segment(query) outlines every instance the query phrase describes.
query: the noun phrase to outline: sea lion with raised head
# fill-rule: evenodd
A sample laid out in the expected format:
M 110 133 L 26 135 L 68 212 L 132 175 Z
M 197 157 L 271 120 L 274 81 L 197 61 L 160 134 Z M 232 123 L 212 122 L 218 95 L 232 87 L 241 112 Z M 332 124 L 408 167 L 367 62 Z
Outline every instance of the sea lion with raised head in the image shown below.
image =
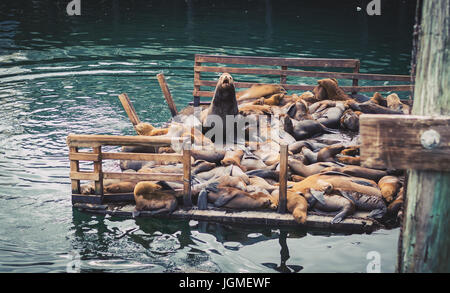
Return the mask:
M 393 94 L 388 95 L 386 99 L 387 101 L 387 107 L 395 111 L 400 111 L 407 115 L 410 113 L 410 107 L 407 105 L 401 102 L 401 101 L 397 94 L 393 93 Z
M 326 93 L 326 99 L 333 100 L 338 100 L 342 101 L 353 100 L 350 96 L 345 93 L 338 85 L 338 83 L 336 79 L 331 79 L 327 78 L 329 79 L 323 79 L 318 81 L 318 84 L 325 89 Z
M 150 211 L 153 213 L 151 214 L 169 213 L 173 212 L 177 206 L 177 202 L 175 192 L 166 182 L 162 181 L 157 182 L 149 181 L 141 181 L 135 186 L 134 191 L 134 196 L 136 204 L 135 210 L 140 211 Z
M 224 158 L 221 160 L 221 164 L 224 166 L 235 165 L 242 169 L 245 173 L 246 169 L 246 168 L 241 165 L 241 160 L 244 154 L 244 151 L 241 149 L 236 149 L 234 150 L 230 150 L 226 151 Z

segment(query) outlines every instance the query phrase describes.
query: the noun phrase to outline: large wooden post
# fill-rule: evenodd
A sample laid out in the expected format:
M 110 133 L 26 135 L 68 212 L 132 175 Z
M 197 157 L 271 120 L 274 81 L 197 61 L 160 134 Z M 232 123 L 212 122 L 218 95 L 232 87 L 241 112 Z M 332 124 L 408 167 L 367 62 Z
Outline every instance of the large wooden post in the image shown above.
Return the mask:
M 405 204 L 406 211 L 403 225 L 398 268 L 399 272 L 450 272 L 450 223 L 449 219 L 450 211 L 450 172 L 438 171 L 408 170 L 407 202 Z M 414 95 L 413 115 L 445 116 L 450 115 L 450 0 L 429 0 L 423 1 L 422 20 L 422 25 L 419 37 L 419 47 Z

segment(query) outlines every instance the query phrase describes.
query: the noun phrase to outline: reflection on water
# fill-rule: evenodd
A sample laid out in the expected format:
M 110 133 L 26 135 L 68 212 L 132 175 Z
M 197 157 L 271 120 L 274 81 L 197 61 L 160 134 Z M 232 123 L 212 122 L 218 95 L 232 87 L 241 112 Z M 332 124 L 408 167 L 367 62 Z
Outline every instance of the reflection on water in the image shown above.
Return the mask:
M 134 131 L 117 97 L 122 92 L 128 93 L 141 120 L 159 125 L 171 117 L 155 76 L 163 71 L 179 110 L 192 99 L 194 53 L 262 56 L 356 58 L 362 61 L 361 72 L 407 74 L 409 70 L 414 4 L 400 1 L 383 1 L 382 16 L 374 18 L 356 11 L 352 1 L 244 1 L 209 2 L 191 1 L 83 1 L 82 17 L 65 16 L 66 1 L 0 1 L 0 221 L 3 231 L 0 235 L 0 272 L 63 272 L 75 251 L 81 256 L 81 271 L 128 271 L 162 272 L 195 271 L 226 272 L 303 272 L 332 271 L 365 272 L 367 251 L 380 251 L 382 258 L 381 271 L 394 272 L 398 230 L 381 230 L 369 235 L 352 235 L 320 234 L 310 231 L 287 231 L 276 228 L 230 226 L 195 222 L 147 220 L 132 220 L 88 215 L 72 210 L 70 199 L 69 165 L 65 138 L 70 133 L 131 135 Z M 299 78 L 298 82 L 316 82 Z

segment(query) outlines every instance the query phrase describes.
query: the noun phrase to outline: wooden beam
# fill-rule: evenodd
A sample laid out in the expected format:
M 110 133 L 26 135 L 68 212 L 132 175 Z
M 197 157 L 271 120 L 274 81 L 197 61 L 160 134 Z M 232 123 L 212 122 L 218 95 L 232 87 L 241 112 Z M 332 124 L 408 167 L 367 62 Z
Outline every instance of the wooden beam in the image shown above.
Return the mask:
M 130 120 L 133 125 L 134 126 L 135 126 L 140 123 L 140 121 L 136 112 L 127 94 L 125 93 L 123 93 L 118 96 L 120 101 L 121 101 L 122 105 Z
M 72 193 L 80 193 L 80 183 L 79 179 L 73 178 L 70 175 L 71 179 L 71 185 Z M 70 163 L 70 171 L 73 172 L 79 172 L 79 162 L 76 160 L 71 160 Z M 71 153 L 75 153 L 75 155 L 78 151 L 78 148 L 76 147 L 69 147 L 69 152 Z
M 280 171 L 279 194 L 279 198 L 278 213 L 282 213 L 280 214 L 286 213 L 287 209 L 287 180 L 288 170 L 287 166 L 288 156 L 288 145 L 280 145 Z
M 168 86 L 163 73 L 159 73 L 161 74 L 157 74 L 157 78 L 161 89 L 164 95 L 166 101 L 171 112 L 172 117 L 173 117 L 179 114 L 178 113 L 176 106 L 174 102 Z
M 422 170 L 450 171 L 450 116 L 420 116 L 398 115 L 364 114 L 360 116 L 361 154 L 361 163 L 363 167 L 376 168 L 409 169 Z M 440 134 L 440 144 L 431 149 L 428 149 L 422 145 L 423 137 L 424 133 L 429 130 L 433 130 Z
M 183 162 L 183 156 L 179 154 L 169 154 L 135 153 L 130 153 L 125 152 L 121 153 L 102 153 L 102 159 L 126 160 L 147 161 L 160 161 L 170 163 L 174 163 Z
M 190 145 L 183 149 L 183 181 L 184 189 L 183 206 L 187 208 L 188 208 L 192 207 L 191 188 L 191 154 Z
M 142 181 L 146 180 L 153 181 L 158 181 L 162 180 L 169 181 L 183 181 L 183 174 L 181 173 L 128 173 L 110 172 L 106 172 L 104 173 L 103 174 L 103 178 L 106 179 L 120 179 L 125 181 L 130 180 L 137 180 Z
M 107 145 L 116 146 L 170 146 L 173 140 L 182 141 L 182 138 L 173 138 L 165 136 L 125 136 L 103 135 L 85 135 L 69 134 L 67 138 L 67 145 L 75 147 L 91 147 Z
M 98 180 L 95 180 L 95 194 L 98 196 L 103 197 L 103 191 L 104 193 L 103 184 L 103 179 L 102 162 L 101 157 L 102 155 L 101 146 L 96 146 L 98 147 L 93 147 L 93 153 L 98 155 L 99 156 L 99 160 L 94 162 L 94 173 L 99 175 L 98 176 Z
M 400 246 L 398 267 L 400 272 L 410 272 L 421 273 L 425 272 L 444 273 L 450 273 L 450 239 L 449 235 L 450 227 L 448 216 L 450 212 L 450 173 L 447 167 L 437 171 L 408 170 L 407 185 L 406 207 L 401 237 L 402 241 Z M 412 110 L 412 115 L 435 116 L 450 116 L 450 56 L 449 52 L 450 44 L 450 0 L 429 0 L 422 1 L 423 7 L 417 61 L 416 80 L 414 92 L 414 104 Z M 448 143 L 448 133 L 441 134 L 441 140 Z M 440 167 L 445 167 L 443 163 L 439 163 Z

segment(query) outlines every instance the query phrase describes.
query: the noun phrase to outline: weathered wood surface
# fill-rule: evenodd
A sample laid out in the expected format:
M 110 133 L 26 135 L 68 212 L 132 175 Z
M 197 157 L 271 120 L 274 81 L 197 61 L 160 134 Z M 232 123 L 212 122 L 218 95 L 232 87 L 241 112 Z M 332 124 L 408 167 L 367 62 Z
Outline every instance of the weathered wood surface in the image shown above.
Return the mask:
M 407 192 L 406 208 L 401 237 L 398 268 L 400 272 L 450 272 L 450 223 L 449 219 L 450 209 L 450 171 L 431 171 L 409 170 Z M 416 81 L 414 93 L 414 103 L 412 111 L 412 115 L 429 115 L 450 116 L 450 108 L 450 0 L 428 0 L 423 2 L 421 29 L 419 36 L 419 50 L 417 62 Z
M 171 112 L 172 117 L 173 117 L 179 114 L 178 113 L 176 106 L 174 102 L 168 86 L 164 76 L 164 74 L 160 73 L 161 74 L 157 74 L 157 77 L 159 84 L 164 96 L 169 108 Z
M 364 114 L 360 116 L 361 151 L 361 162 L 362 166 L 372 168 L 412 169 L 421 170 L 450 171 L 450 116 L 428 116 Z M 434 148 L 430 149 L 425 148 L 421 142 L 421 137 L 424 132 L 432 129 L 440 134 L 440 144 Z
M 103 178 L 106 179 L 120 179 L 125 181 L 128 180 L 152 180 L 157 181 L 161 180 L 172 181 L 183 181 L 183 174 L 181 173 L 131 173 L 109 172 L 104 172 L 103 174 Z
M 188 208 L 192 206 L 191 189 L 191 156 L 190 145 L 185 149 L 183 151 L 183 176 L 182 181 L 183 179 L 184 192 L 183 203 L 184 207 Z
M 80 181 L 75 179 L 72 179 L 72 176 L 70 176 L 71 178 L 71 187 L 72 193 L 80 193 Z M 70 171 L 73 172 L 79 172 L 79 162 L 75 160 L 71 160 L 70 163 Z M 74 147 L 69 147 L 69 151 L 72 153 L 74 153 L 78 152 L 78 148 Z
M 106 209 L 104 204 L 100 208 L 94 205 L 79 204 L 75 203 L 74 207 L 87 212 L 98 213 L 130 218 L 135 217 L 148 217 L 178 219 L 205 221 L 212 221 L 222 223 L 251 224 L 259 225 L 287 226 L 303 228 L 308 228 L 323 229 L 329 231 L 337 231 L 359 233 L 371 232 L 377 229 L 381 226 L 378 222 L 368 218 L 350 217 L 337 224 L 330 224 L 333 216 L 329 215 L 321 215 L 313 213 L 309 213 L 305 225 L 297 224 L 291 214 L 282 214 L 271 211 L 236 211 L 215 209 L 201 210 L 194 208 L 187 210 L 179 209 L 170 214 L 165 214 L 155 215 L 150 212 L 142 211 L 137 214 L 134 210 L 134 205 L 119 206 L 109 205 Z
M 134 107 L 126 93 L 125 93 L 118 95 L 120 102 L 121 100 L 122 105 L 132 124 L 135 126 L 140 123 L 140 121 Z
M 288 168 L 287 164 L 288 158 L 288 145 L 281 145 L 280 148 L 280 167 L 279 194 L 279 198 L 278 213 L 286 213 L 287 211 L 287 182 Z
M 71 147 L 94 147 L 107 145 L 116 146 L 170 146 L 173 140 L 182 141 L 184 140 L 180 138 L 175 138 L 156 136 L 126 136 L 104 135 L 85 135 L 69 134 L 67 138 L 67 144 Z

